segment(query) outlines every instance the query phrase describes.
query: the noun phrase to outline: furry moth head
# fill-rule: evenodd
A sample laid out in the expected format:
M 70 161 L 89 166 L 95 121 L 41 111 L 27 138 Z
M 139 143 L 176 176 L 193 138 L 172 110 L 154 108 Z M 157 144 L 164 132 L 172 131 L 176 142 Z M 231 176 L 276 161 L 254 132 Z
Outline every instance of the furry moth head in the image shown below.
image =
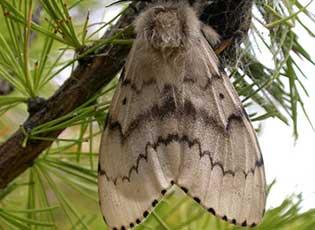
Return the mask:
M 170 2 L 162 4 L 153 5 L 136 19 L 136 31 L 138 36 L 137 39 L 142 39 L 154 48 L 163 50 L 166 49 L 178 49 L 190 47 L 193 39 L 197 39 L 200 35 L 201 27 L 204 28 L 211 43 L 215 43 L 219 40 L 219 36 L 213 29 L 202 24 L 199 20 L 195 12 L 184 0 L 179 3 Z
M 219 35 L 210 27 L 206 27 L 199 21 L 196 13 L 184 0 L 168 3 L 160 3 L 151 6 L 137 18 L 135 23 L 137 35 L 129 55 L 110 107 L 106 128 L 103 133 L 100 149 L 99 168 L 99 193 L 101 209 L 106 223 L 113 229 L 127 229 L 135 226 L 143 221 L 166 192 L 177 186 L 198 202 L 211 213 L 233 224 L 244 226 L 254 226 L 261 221 L 264 212 L 266 193 L 265 177 L 263 160 L 253 128 L 233 86 L 222 69 L 218 68 L 219 62 L 211 46 L 219 41 Z

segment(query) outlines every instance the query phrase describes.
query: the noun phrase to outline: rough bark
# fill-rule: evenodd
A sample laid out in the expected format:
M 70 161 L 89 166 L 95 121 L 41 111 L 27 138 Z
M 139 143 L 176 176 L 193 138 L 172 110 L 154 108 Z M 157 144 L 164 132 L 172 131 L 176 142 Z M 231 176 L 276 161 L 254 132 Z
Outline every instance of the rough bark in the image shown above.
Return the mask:
M 27 130 L 37 126 L 58 118 L 72 111 L 90 98 L 116 75 L 122 67 L 130 48 L 129 46 L 110 45 L 101 50 L 104 55 L 94 57 L 87 60 L 80 61 L 78 66 L 74 71 L 69 78 L 56 92 L 56 93 L 45 102 L 40 110 L 31 114 L 23 125 Z M 211 2 L 204 9 L 201 18 L 204 22 L 216 28 L 221 35 L 223 39 L 229 39 L 233 50 L 239 45 L 240 41 L 238 36 L 240 30 L 243 35 L 246 34 L 250 23 L 250 16 L 252 0 L 243 0 L 239 1 L 229 0 L 218 0 L 214 1 L 202 1 L 206 3 Z M 25 137 L 23 131 L 19 129 L 4 143 L 0 147 L 0 188 L 4 188 L 15 178 L 27 169 L 39 155 L 39 154 L 53 143 L 51 141 L 31 140 L 23 147 L 22 144 Z M 132 22 L 134 18 L 144 6 L 146 1 L 141 1 L 141 3 L 137 3 L 136 7 L 130 7 L 110 32 L 106 33 L 104 37 L 109 39 L 116 30 L 124 27 Z M 57 137 L 64 130 L 58 130 L 58 131 L 47 133 L 42 136 Z M 235 58 L 231 54 L 231 59 Z M 229 55 L 223 54 L 224 57 Z

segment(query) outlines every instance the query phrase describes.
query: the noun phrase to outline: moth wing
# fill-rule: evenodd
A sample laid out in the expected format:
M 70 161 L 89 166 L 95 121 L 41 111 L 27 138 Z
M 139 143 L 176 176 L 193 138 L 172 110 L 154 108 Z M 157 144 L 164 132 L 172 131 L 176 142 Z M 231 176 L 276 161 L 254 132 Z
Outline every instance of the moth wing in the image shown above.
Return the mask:
M 100 152 L 99 179 L 99 193 L 101 209 L 106 223 L 114 229 L 125 229 L 134 226 L 142 221 L 153 207 L 161 198 L 166 190 L 171 186 L 171 182 L 178 173 L 180 159 L 180 149 L 178 145 L 171 145 L 157 146 L 158 140 L 170 133 L 178 133 L 177 120 L 173 118 L 174 123 L 170 125 L 160 114 L 170 112 L 169 107 L 174 111 L 172 100 L 168 104 L 164 102 L 174 93 L 172 88 L 161 89 L 161 84 L 156 81 L 157 77 L 163 76 L 170 79 L 169 73 L 161 72 L 165 63 L 156 62 L 147 52 L 142 52 L 145 48 L 141 42 L 136 40 L 128 58 L 125 70 L 121 77 L 112 101 L 106 127 L 102 136 Z
M 212 213 L 235 224 L 244 225 L 252 225 L 260 222 L 265 204 L 265 178 L 262 158 L 254 131 L 231 83 L 224 73 L 219 71 L 217 58 L 205 39 L 194 40 L 193 48 L 186 53 L 185 62 L 185 75 L 182 82 L 169 80 L 174 78 L 172 71 L 166 69 L 169 64 L 150 56 L 141 43 L 136 41 L 128 59 L 125 72 L 119 83 L 110 108 L 108 122 L 102 138 L 100 154 L 99 189 L 101 208 L 108 225 L 115 229 L 122 229 L 135 226 L 145 217 L 173 182 L 180 186 L 192 197 Z
M 186 97 L 186 113 L 191 113 L 190 123 L 188 118 L 183 129 L 190 138 L 189 142 L 184 146 L 182 170 L 177 183 L 181 186 L 210 212 L 234 224 L 246 226 L 254 226 L 260 222 L 264 213 L 266 194 L 266 184 L 263 160 L 254 130 L 234 88 L 223 70 L 218 70 L 216 65 L 217 59 L 213 51 L 205 39 L 201 39 L 187 55 L 186 75 L 190 78 L 185 80 L 193 85 L 184 84 Z M 202 68 L 202 63 L 207 68 Z

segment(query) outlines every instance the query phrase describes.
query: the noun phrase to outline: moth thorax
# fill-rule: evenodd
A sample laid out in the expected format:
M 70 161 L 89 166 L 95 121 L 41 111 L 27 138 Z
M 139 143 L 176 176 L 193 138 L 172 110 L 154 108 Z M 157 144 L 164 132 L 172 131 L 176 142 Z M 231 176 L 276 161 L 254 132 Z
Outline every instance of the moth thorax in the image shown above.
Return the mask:
M 171 50 L 183 47 L 183 35 L 182 28 L 183 26 L 176 10 L 167 9 L 169 10 L 162 10 L 157 12 L 152 22 L 152 27 L 151 36 L 149 39 L 149 41 L 154 48 L 164 50 L 169 49 Z

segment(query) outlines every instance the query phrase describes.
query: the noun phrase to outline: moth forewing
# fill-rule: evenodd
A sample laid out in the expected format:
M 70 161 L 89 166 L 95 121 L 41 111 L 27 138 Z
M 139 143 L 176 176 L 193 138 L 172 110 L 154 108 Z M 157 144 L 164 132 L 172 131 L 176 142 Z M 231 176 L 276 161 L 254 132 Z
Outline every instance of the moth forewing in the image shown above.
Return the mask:
M 200 23 L 193 9 L 183 3 L 167 3 L 149 7 L 137 20 L 136 25 L 137 37 L 127 60 L 124 72 L 117 87 L 109 112 L 108 122 L 102 137 L 100 152 L 99 183 L 99 193 L 102 213 L 107 223 L 112 229 L 126 229 L 137 225 L 145 218 L 174 182 L 210 212 L 234 224 L 245 226 L 253 226 L 261 221 L 265 204 L 265 178 L 262 158 L 254 131 L 234 88 L 225 74 L 218 66 L 218 59 L 202 33 Z M 218 37 L 211 28 L 213 42 Z

